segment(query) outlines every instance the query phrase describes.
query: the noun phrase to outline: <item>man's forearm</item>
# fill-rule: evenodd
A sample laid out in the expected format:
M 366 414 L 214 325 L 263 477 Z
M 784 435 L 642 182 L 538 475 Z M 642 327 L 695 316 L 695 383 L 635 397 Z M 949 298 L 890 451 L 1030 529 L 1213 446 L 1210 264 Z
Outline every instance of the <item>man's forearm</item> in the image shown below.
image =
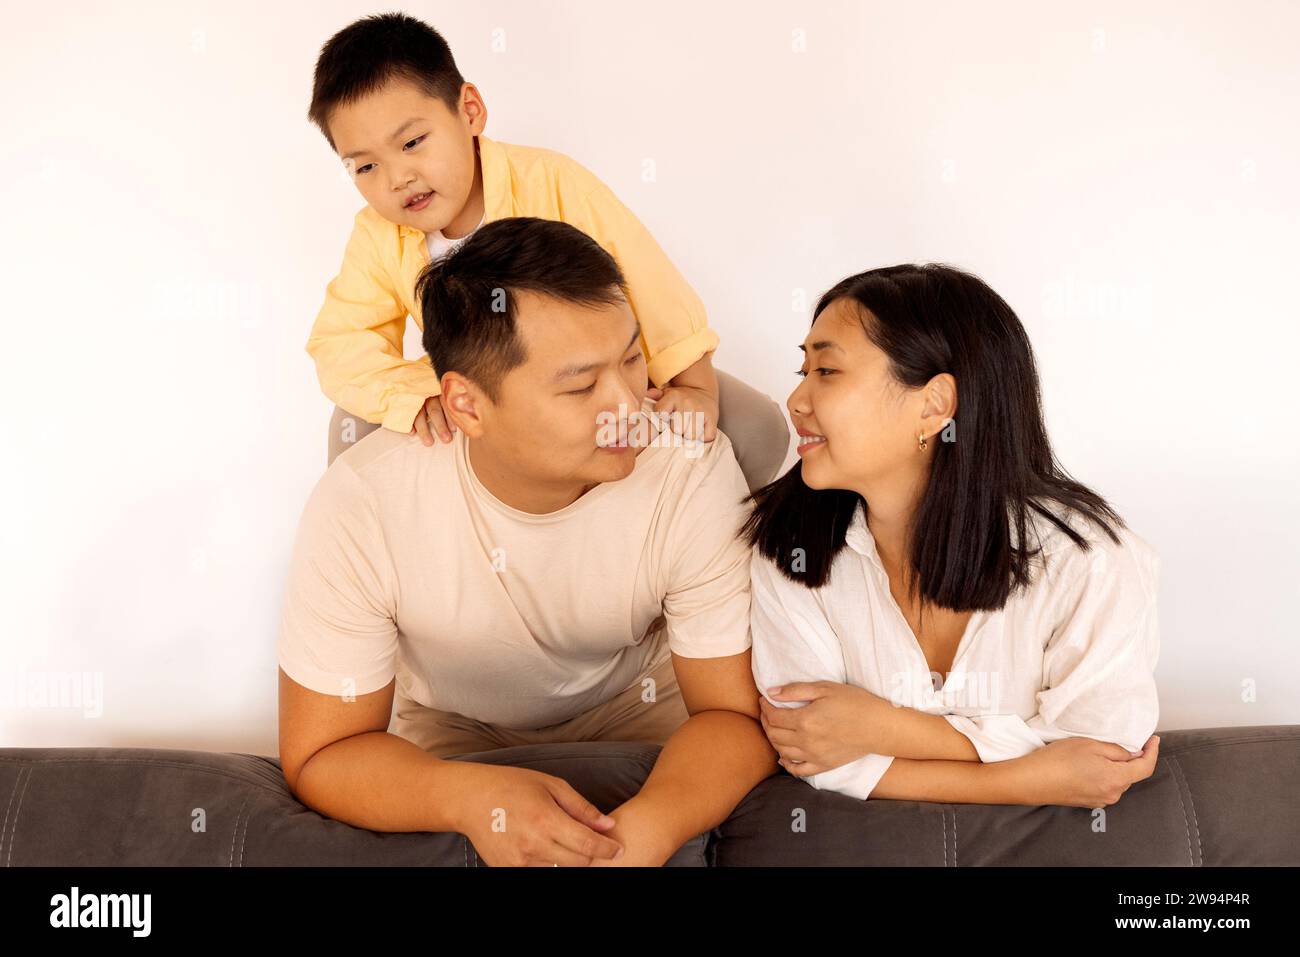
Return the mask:
M 325 816 L 359 827 L 382 832 L 421 831 L 459 831 L 456 816 L 460 792 L 471 783 L 471 769 L 481 765 L 445 761 L 425 752 L 414 743 L 387 732 L 368 732 L 336 741 L 312 756 L 300 771 L 292 791 L 299 801 Z
M 648 853 L 660 863 L 693 837 L 722 823 L 742 800 L 761 781 L 778 771 L 777 756 L 757 720 L 739 712 L 711 710 L 696 713 L 678 728 L 663 747 L 657 761 L 638 794 L 610 814 L 616 819 L 635 817 L 637 835 L 652 830 L 657 847 Z M 634 846 L 635 838 L 626 850 L 635 862 L 648 850 Z M 608 835 L 620 840 L 617 826 Z
M 870 798 L 878 798 L 946 803 L 1006 804 L 1037 805 L 1044 803 L 1034 780 L 1023 773 L 1017 759 L 986 764 L 977 761 L 919 760 L 896 757 L 870 794 Z

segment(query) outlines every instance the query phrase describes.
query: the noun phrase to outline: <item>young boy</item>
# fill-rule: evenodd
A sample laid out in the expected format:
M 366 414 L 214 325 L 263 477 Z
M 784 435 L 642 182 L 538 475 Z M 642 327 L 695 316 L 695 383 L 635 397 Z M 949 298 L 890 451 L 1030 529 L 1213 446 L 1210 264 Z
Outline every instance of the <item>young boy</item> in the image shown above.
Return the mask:
M 708 325 L 703 304 L 640 222 L 595 175 L 568 157 L 550 150 L 499 143 L 483 135 L 487 111 L 478 89 L 464 81 L 443 38 L 424 22 L 398 12 L 363 18 L 336 34 L 324 46 L 317 61 L 309 117 L 343 161 L 367 204 L 356 216 L 340 272 L 331 282 L 307 343 L 323 392 L 342 409 L 391 430 L 420 435 L 426 445 L 452 439 L 440 401 L 440 377 L 426 356 L 416 361 L 402 357 L 406 315 L 424 326 L 413 290 L 421 269 L 487 222 L 516 215 L 566 221 L 591 236 L 617 260 L 627 279 L 630 306 L 640 323 L 656 412 L 670 415 L 674 430 L 712 442 L 719 417 L 719 382 L 710 360 L 720 338 Z

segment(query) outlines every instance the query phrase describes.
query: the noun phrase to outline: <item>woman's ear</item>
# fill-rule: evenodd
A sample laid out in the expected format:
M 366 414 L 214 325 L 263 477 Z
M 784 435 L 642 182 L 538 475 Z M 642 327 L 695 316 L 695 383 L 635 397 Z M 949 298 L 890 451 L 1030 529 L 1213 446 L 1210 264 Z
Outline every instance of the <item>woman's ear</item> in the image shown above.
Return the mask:
M 925 400 L 922 412 L 924 418 L 928 420 L 932 418 L 937 419 L 939 427 L 956 414 L 958 401 L 956 379 L 949 373 L 942 373 L 933 377 L 927 385 Z

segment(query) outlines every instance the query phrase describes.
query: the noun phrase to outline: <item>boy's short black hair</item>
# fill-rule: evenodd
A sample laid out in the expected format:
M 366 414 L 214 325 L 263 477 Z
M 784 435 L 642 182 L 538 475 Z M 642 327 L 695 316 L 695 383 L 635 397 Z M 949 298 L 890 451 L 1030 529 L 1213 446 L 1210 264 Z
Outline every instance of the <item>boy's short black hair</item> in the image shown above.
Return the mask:
M 484 224 L 448 255 L 425 266 L 417 279 L 415 293 L 423 318 L 423 345 L 437 374 L 458 371 L 482 388 L 494 403 L 500 400 L 500 383 L 507 372 L 523 363 L 527 356 L 516 329 L 516 293 L 526 291 L 581 305 L 615 304 L 627 301 L 626 281 L 615 259 L 586 233 L 564 222 L 531 217 L 511 217 Z
M 337 33 L 323 46 L 316 63 L 308 119 L 318 127 L 333 149 L 337 150 L 327 125 L 333 109 L 369 95 L 396 77 L 405 78 L 447 105 L 452 112 L 458 112 L 461 90 L 465 82 L 443 37 L 425 22 L 405 14 L 396 12 L 368 16 L 356 21 Z

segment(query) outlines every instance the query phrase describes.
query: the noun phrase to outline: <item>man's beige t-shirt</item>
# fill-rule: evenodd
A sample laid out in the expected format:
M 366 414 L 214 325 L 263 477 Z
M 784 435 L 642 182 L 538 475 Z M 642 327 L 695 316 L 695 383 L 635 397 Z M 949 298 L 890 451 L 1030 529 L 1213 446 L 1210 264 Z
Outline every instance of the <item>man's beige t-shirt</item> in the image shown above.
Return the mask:
M 396 676 L 405 694 L 422 704 L 510 729 L 534 729 L 565 721 L 610 699 L 665 660 L 670 652 L 694 658 L 731 656 L 750 648 L 750 553 L 737 534 L 748 513 L 747 486 L 728 438 L 719 431 L 713 443 L 686 444 L 667 429 L 635 457 L 634 471 L 623 480 L 601 483 L 561 510 L 539 515 L 516 510 L 492 496 L 473 473 L 463 432 L 427 448 L 418 437 L 381 428 L 338 456 L 311 492 L 295 538 L 278 645 L 278 663 L 297 683 L 323 694 L 362 695 L 382 688 Z

